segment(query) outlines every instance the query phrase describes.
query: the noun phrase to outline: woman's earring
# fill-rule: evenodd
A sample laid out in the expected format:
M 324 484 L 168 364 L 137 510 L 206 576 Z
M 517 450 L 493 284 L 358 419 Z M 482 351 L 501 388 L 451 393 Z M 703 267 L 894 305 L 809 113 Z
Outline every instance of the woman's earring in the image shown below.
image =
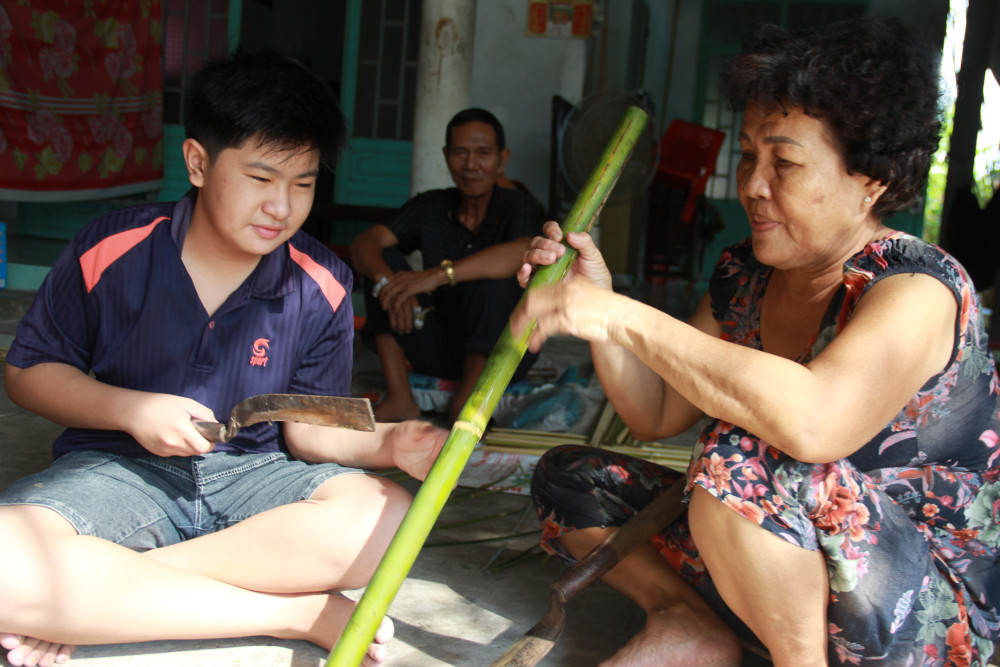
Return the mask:
M 865 203 L 871 203 L 872 201 L 872 200 L 871 196 L 866 196 L 864 199 Z

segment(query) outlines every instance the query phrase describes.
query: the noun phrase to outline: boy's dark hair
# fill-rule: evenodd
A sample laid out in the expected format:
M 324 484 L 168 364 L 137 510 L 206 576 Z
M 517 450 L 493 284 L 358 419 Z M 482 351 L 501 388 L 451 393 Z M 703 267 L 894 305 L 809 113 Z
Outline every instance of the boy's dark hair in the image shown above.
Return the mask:
M 503 127 L 495 116 L 488 111 L 480 108 L 471 108 L 458 112 L 449 122 L 446 129 L 446 147 L 451 147 L 451 133 L 453 128 L 472 122 L 480 122 L 488 124 L 493 128 L 497 145 L 498 151 L 503 151 L 505 147 L 505 137 Z
M 275 51 L 263 51 L 249 54 L 237 54 L 207 62 L 192 78 L 186 92 L 184 110 L 186 136 L 201 143 L 213 159 L 224 149 L 241 147 L 248 139 L 257 138 L 258 147 L 268 146 L 276 150 L 319 149 L 321 167 L 333 169 L 346 142 L 346 120 L 332 91 L 321 79 L 292 57 Z
M 742 111 L 751 103 L 766 112 L 797 107 L 824 121 L 838 143 L 849 173 L 862 173 L 888 186 L 872 210 L 879 219 L 908 207 L 921 195 L 933 153 L 937 148 L 940 129 L 938 101 L 940 94 L 937 60 L 932 49 L 921 44 L 898 19 L 870 16 L 832 23 L 814 32 L 791 32 L 778 26 L 763 26 L 745 42 L 741 54 L 734 58 L 723 73 L 723 85 L 733 110 Z

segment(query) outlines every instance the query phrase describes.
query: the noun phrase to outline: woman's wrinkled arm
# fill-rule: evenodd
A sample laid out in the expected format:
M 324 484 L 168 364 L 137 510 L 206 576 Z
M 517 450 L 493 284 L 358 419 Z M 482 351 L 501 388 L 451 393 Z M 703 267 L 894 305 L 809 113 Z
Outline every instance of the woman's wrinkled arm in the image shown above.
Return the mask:
M 653 440 L 678 434 L 689 428 L 703 416 L 702 411 L 674 389 L 633 352 L 604 336 L 616 307 L 631 300 L 613 292 L 610 271 L 588 233 L 570 233 L 566 241 L 580 253 L 556 295 L 545 307 L 538 302 L 551 293 L 544 290 L 531 298 L 535 305 L 557 316 L 554 321 L 548 317 L 541 320 L 531 343 L 532 349 L 538 350 L 548 334 L 547 327 L 589 340 L 596 371 L 606 395 L 634 436 L 642 440 Z M 517 277 L 522 285 L 528 285 L 534 267 L 552 264 L 565 253 L 566 247 L 561 243 L 562 233 L 557 223 L 551 222 L 545 225 L 545 236 L 533 239 Z M 691 324 L 711 336 L 719 336 L 719 329 L 711 315 L 707 296 L 690 320 Z M 527 325 L 526 313 L 523 309 L 514 314 L 512 322 L 516 331 Z M 566 316 L 559 322 L 559 313 Z
M 957 305 L 949 288 L 930 276 L 906 274 L 882 279 L 862 298 L 848 323 L 825 349 L 806 365 L 764 352 L 730 343 L 635 301 L 620 304 L 608 326 L 609 340 L 631 351 L 680 394 L 708 415 L 737 424 L 793 457 L 806 462 L 827 462 L 844 458 L 862 447 L 899 413 L 929 379 L 944 370 L 953 350 Z
M 688 324 L 652 307 L 611 291 L 609 287 L 592 281 L 578 259 L 572 276 L 555 286 L 532 289 L 511 322 L 515 333 L 522 331 L 533 318 L 538 322 L 529 345 L 536 350 L 547 337 L 561 332 L 591 341 L 599 377 L 607 395 L 637 437 L 645 439 L 664 437 L 694 423 L 699 413 L 737 424 L 795 458 L 809 462 L 826 462 L 843 458 L 863 446 L 903 408 L 927 380 L 944 369 L 953 350 L 957 305 L 949 288 L 931 276 L 906 274 L 884 278 L 867 292 L 838 336 L 808 365 L 723 341 L 704 301 Z M 560 250 L 540 241 L 526 257 L 537 264 L 543 253 L 560 254 Z M 595 254 L 585 244 L 579 249 L 593 261 Z
M 641 440 L 650 441 L 672 436 L 684 432 L 704 416 L 704 412 L 647 365 L 645 361 L 629 349 L 617 344 L 591 343 L 591 350 L 595 368 L 606 394 L 617 412 L 629 428 L 633 436 Z M 687 323 L 710 337 L 718 338 L 720 331 L 711 314 L 707 295 Z M 660 344 L 669 346 L 669 342 L 663 340 Z

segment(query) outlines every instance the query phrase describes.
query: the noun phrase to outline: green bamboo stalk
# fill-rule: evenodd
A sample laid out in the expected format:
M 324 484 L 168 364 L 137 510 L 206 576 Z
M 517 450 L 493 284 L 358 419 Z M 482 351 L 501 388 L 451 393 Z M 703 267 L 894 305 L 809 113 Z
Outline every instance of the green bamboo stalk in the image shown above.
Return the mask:
M 533 322 L 515 340 L 508 324 L 487 360 L 485 368 L 458 417 L 441 452 L 417 494 L 334 649 L 330 653 L 326 667 L 357 667 L 361 662 L 381 622 L 426 539 L 527 349 L 528 340 L 537 323 Z M 618 178 L 648 120 L 647 114 L 639 107 L 629 106 L 562 226 L 563 232 L 589 231 Z M 555 284 L 566 275 L 577 253 L 567 246 L 567 252 L 557 262 L 536 271 L 525 293 L 536 287 Z

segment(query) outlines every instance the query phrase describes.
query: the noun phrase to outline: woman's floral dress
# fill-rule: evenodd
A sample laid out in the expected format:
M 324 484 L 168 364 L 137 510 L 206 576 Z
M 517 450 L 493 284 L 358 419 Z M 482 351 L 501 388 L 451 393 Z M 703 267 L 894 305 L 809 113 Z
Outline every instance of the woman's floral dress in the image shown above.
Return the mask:
M 955 347 L 947 368 L 928 382 L 877 436 L 848 458 L 828 464 L 806 464 L 790 458 L 739 426 L 715 419 L 706 420 L 688 470 L 688 486 L 700 485 L 736 512 L 789 542 L 824 554 L 830 579 L 828 614 L 829 656 L 832 665 L 986 665 L 1000 634 L 1000 568 L 997 563 L 1000 544 L 1000 387 L 971 281 L 956 261 L 938 248 L 907 234 L 895 232 L 867 246 L 844 265 L 844 280 L 809 350 L 799 360 L 802 364 L 817 356 L 847 323 L 859 299 L 877 280 L 900 273 L 932 274 L 952 290 L 959 305 Z M 550 451 L 537 465 L 532 491 L 545 527 L 543 547 L 568 559 L 554 537 L 581 527 L 619 525 L 682 475 L 647 462 L 584 447 L 566 446 Z M 725 340 L 760 350 L 760 307 L 772 269 L 756 261 L 748 240 L 724 251 L 709 288 L 713 311 Z M 719 598 L 691 540 L 685 521 L 681 519 L 653 540 L 669 563 L 725 616 L 731 617 Z

